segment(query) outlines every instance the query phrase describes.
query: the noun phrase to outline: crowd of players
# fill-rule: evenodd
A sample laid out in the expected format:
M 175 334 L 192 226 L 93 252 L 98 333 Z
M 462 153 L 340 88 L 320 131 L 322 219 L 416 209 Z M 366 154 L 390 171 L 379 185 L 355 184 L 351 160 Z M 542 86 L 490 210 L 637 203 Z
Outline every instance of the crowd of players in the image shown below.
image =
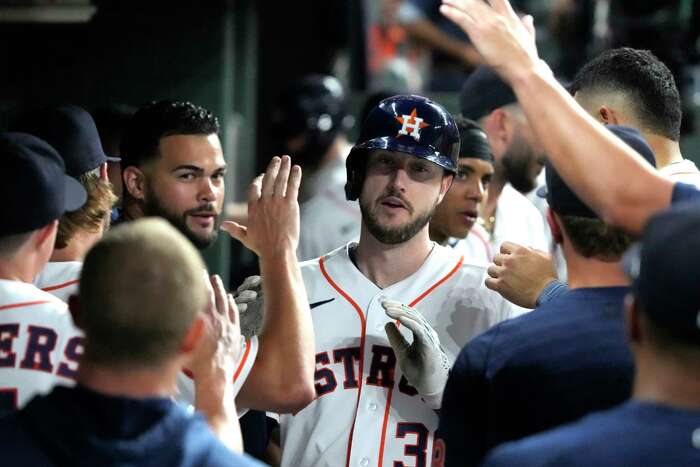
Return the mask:
M 466 32 L 485 64 L 468 78 L 460 94 L 461 116 L 454 118 L 440 104 L 420 96 L 398 95 L 372 101 L 362 115 L 359 139 L 351 147 L 346 136 L 348 121 L 342 87 L 333 77 L 309 76 L 290 87 L 273 117 L 286 156 L 272 158 L 265 172 L 250 184 L 245 215 L 223 221 L 226 166 L 215 116 L 190 102 L 165 101 L 148 104 L 128 119 L 116 157 L 85 110 L 71 105 L 26 115 L 0 137 L 0 165 L 6 178 L 0 228 L 0 432 L 3 459 L 10 465 L 258 465 L 243 451 L 239 415 L 260 410 L 275 417 L 281 437 L 262 443 L 266 461 L 286 466 L 385 465 L 587 466 L 592 465 L 700 465 L 700 188 L 700 171 L 680 154 L 680 99 L 670 70 L 649 52 L 627 48 L 609 50 L 585 65 L 565 90 L 538 57 L 531 16 L 516 16 L 507 1 L 444 0 L 441 12 Z M 229 294 L 218 276 L 208 276 L 198 251 L 211 245 L 221 229 L 258 255 L 260 274 Z M 113 185 L 109 164 L 122 165 Z M 113 186 L 123 186 L 118 202 Z

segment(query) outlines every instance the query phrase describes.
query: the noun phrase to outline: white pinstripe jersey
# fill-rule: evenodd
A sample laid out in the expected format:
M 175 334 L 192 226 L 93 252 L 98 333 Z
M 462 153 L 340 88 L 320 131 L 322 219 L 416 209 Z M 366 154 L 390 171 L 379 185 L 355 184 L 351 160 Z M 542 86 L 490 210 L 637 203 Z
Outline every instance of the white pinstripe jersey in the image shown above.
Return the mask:
M 310 303 L 315 332 L 316 356 L 315 384 L 318 398 L 296 415 L 281 415 L 283 466 L 376 466 L 391 467 L 428 465 L 432 455 L 433 436 L 438 424 L 438 416 L 420 398 L 402 376 L 383 328 L 389 320 L 379 303 L 382 296 L 408 304 L 419 310 L 436 329 L 446 352 L 452 361 L 466 341 L 500 321 L 514 316 L 521 311 L 483 286 L 486 268 L 466 261 L 450 249 L 436 245 L 422 266 L 412 276 L 381 290 L 361 273 L 351 261 L 349 254 L 352 243 L 332 252 L 320 259 L 302 263 L 302 272 Z M 403 329 L 410 342 L 409 332 Z
M 48 393 L 55 384 L 73 385 L 79 357 L 83 351 L 83 341 L 81 332 L 74 326 L 66 305 L 54 296 L 42 291 L 31 284 L 16 281 L 0 280 L 0 413 L 24 406 L 34 395 Z

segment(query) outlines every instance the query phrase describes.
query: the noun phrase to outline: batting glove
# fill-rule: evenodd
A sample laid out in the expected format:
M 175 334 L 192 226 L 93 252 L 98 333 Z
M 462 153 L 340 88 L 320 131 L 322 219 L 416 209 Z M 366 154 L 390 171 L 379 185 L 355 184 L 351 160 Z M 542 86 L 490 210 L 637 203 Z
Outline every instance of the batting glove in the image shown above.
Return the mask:
M 234 295 L 234 299 L 239 311 L 241 332 L 246 337 L 250 337 L 254 335 L 258 335 L 262 327 L 263 319 L 263 301 L 261 280 L 260 276 L 255 275 L 247 277 L 241 285 L 237 289 Z
M 393 319 L 398 321 L 413 333 L 413 342 L 410 344 L 406 341 L 394 322 L 390 322 L 385 325 L 385 330 L 390 343 L 396 355 L 400 368 L 411 385 L 416 389 L 428 406 L 436 410 L 440 408 L 444 389 L 449 374 L 450 366 L 448 358 L 441 348 L 438 336 L 436 332 L 418 311 L 397 301 L 385 299 L 380 303 L 388 316 Z

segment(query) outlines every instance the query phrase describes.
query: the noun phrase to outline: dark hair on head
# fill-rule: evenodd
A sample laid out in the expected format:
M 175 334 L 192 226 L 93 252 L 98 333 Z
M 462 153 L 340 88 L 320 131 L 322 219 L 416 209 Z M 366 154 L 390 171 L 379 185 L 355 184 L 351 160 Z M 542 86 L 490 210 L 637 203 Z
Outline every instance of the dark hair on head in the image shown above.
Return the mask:
M 618 228 L 611 226 L 600 219 L 567 215 L 560 215 L 559 217 L 575 251 L 586 258 L 593 258 L 604 261 L 613 262 L 618 261 L 634 241 L 633 237 Z
M 672 73 L 667 66 L 649 51 L 624 47 L 606 51 L 586 64 L 577 74 L 569 89 L 572 94 L 577 92 L 592 93 L 609 91 L 626 93 L 629 97 L 629 102 L 636 108 L 638 117 L 645 129 L 675 141 L 679 141 L 682 112 L 679 92 Z
M 129 166 L 139 166 L 145 162 L 157 156 L 160 139 L 167 136 L 176 135 L 201 135 L 218 134 L 220 128 L 218 120 L 211 112 L 202 107 L 189 102 L 175 101 L 166 101 L 151 102 L 140 109 L 133 115 L 122 136 L 120 147 L 122 168 Z

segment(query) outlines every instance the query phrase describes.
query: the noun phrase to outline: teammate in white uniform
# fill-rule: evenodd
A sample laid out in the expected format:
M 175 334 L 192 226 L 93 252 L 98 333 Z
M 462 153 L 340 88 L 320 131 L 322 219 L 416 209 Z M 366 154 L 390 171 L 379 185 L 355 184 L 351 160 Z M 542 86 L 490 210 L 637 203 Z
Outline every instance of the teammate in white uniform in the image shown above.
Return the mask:
M 297 411 L 313 400 L 313 333 L 295 253 L 298 241 L 299 227 L 297 192 L 301 175 L 298 168 L 292 171 L 289 158 L 273 158 L 263 181 L 250 186 L 248 208 L 248 238 L 243 235 L 244 229 L 232 223 L 226 224 L 232 233 L 257 255 L 266 281 L 263 285 L 270 309 L 260 335 L 247 340 L 235 378 L 240 390 L 237 396 L 237 407 L 284 412 Z M 159 101 L 148 105 L 136 112 L 123 135 L 121 151 L 124 184 L 122 221 L 157 215 L 166 219 L 202 250 L 216 240 L 224 198 L 226 163 L 218 135 L 219 127 L 217 119 L 207 110 L 188 102 Z M 180 380 L 180 390 L 186 402 L 193 402 L 186 397 L 191 381 L 184 375 Z M 282 184 L 284 194 L 288 184 L 295 189 L 282 196 L 277 193 L 275 183 Z
M 63 160 L 68 175 L 80 181 L 87 193 L 88 198 L 85 204 L 79 210 L 65 214 L 60 220 L 54 251 L 49 262 L 34 281 L 36 286 L 67 302 L 69 297 L 77 293 L 79 279 L 83 258 L 91 246 L 102 237 L 103 231 L 108 227 L 111 210 L 117 199 L 108 180 L 107 169 L 107 157 L 104 153 L 94 121 L 88 112 L 78 106 L 59 106 L 41 110 L 25 118 L 16 128 L 45 140 L 56 150 Z
M 352 240 L 359 238 L 360 211 L 357 202 L 347 200 L 343 191 L 346 180 L 345 160 L 351 148 L 347 139 L 346 130 L 350 128 L 352 119 L 347 112 L 347 101 L 342 85 L 338 79 L 329 75 L 306 75 L 292 82 L 280 95 L 272 112 L 272 133 L 279 147 L 277 152 L 291 155 L 295 163 L 300 165 L 305 173 L 300 193 L 301 207 L 301 225 L 298 257 L 301 261 L 315 258 Z
M 513 91 L 488 68 L 481 66 L 469 76 L 460 94 L 461 113 L 467 118 L 477 121 L 486 132 L 495 162 L 495 171 L 486 201 L 482 205 L 481 217 L 485 227 L 490 233 L 490 244 L 494 253 L 498 253 L 503 242 L 508 241 L 547 251 L 549 247 L 545 234 L 545 220 L 535 206 L 522 194 L 533 190 L 546 158 L 539 142 L 534 136 L 530 125 L 518 104 Z
M 438 420 L 434 408 L 439 408 L 440 394 L 420 394 L 410 385 L 397 365 L 397 357 L 387 338 L 384 326 L 395 321 L 381 304 L 386 298 L 409 305 L 420 311 L 435 329 L 448 357 L 452 358 L 470 337 L 515 314 L 511 305 L 483 287 L 485 268 L 467 261 L 452 250 L 430 242 L 427 223 L 436 206 L 448 190 L 457 167 L 459 136 L 452 117 L 436 103 L 418 96 L 397 96 L 381 101 L 365 121 L 360 139 L 349 156 L 347 194 L 349 199 L 359 199 L 363 215 L 360 242 L 346 245 L 318 259 L 304 263 L 302 269 L 316 334 L 316 400 L 300 412 L 280 417 L 284 466 L 372 466 L 427 465 L 433 450 L 433 436 Z M 402 332 L 410 339 L 410 333 L 402 326 Z
M 457 173 L 450 189 L 436 209 L 429 223 L 430 239 L 444 246 L 450 246 L 463 255 L 469 260 L 478 264 L 488 265 L 493 257 L 488 233 L 477 222 L 479 211 L 494 172 L 493 158 L 486 134 L 476 123 L 462 117 L 457 117 L 456 122 L 460 137 L 460 153 L 458 162 Z
M 65 168 L 57 152 L 43 141 L 28 134 L 4 133 L 0 135 L 0 171 L 13 183 L 3 183 L 0 189 L 5 201 L 0 209 L 0 414 L 23 406 L 34 394 L 46 392 L 57 383 L 69 384 L 73 382 L 79 356 L 82 352 L 82 336 L 73 325 L 65 303 L 35 287 L 31 282 L 48 260 L 53 248 L 59 219 L 65 212 L 77 209 L 86 201 L 86 193 L 76 180 L 65 175 Z

